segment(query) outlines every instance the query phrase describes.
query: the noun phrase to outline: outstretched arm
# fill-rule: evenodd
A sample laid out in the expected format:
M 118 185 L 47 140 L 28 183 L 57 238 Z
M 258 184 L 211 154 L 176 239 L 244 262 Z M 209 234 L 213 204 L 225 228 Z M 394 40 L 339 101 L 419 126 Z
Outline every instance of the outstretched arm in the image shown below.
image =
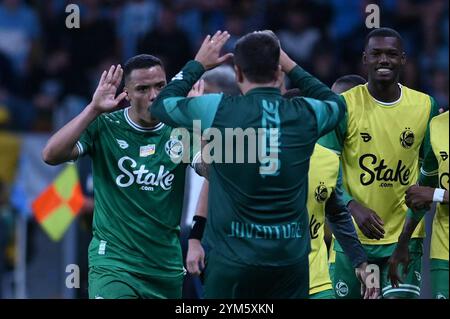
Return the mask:
M 152 106 L 152 114 L 163 122 L 173 127 L 181 127 L 192 128 L 194 120 L 200 120 L 202 130 L 211 126 L 223 95 L 221 94 L 208 94 L 197 97 L 186 97 L 189 91 L 206 70 L 216 67 L 226 61 L 233 54 L 227 54 L 220 57 L 220 51 L 230 36 L 226 31 L 222 32 L 218 31 L 212 37 L 208 35 L 203 42 L 194 60 L 188 62 L 185 66 L 160 93 Z
M 97 88 L 94 94 L 91 102 L 82 112 L 63 127 L 52 136 L 47 143 L 42 153 L 43 160 L 48 164 L 55 165 L 71 160 L 75 160 L 80 154 L 80 150 L 75 146 L 83 132 L 88 128 L 89 124 L 97 118 L 102 112 L 110 112 L 116 109 L 121 101 L 127 94 L 123 92 L 118 97 L 114 97 L 122 77 L 123 71 L 119 64 L 117 67 L 113 66 L 107 71 L 103 72 Z

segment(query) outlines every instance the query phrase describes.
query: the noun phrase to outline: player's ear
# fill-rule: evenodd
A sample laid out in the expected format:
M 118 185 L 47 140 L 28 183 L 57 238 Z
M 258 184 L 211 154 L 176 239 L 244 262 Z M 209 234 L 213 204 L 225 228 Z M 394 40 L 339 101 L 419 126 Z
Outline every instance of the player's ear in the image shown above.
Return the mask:
M 362 57 L 362 61 L 363 65 L 367 65 L 367 56 L 365 51 L 363 51 Z
M 129 94 L 128 96 L 128 91 L 126 87 L 126 85 L 123 90 L 123 92 L 127 93 L 126 94 L 125 99 L 128 101 L 130 101 Z
M 235 65 L 234 67 L 236 80 L 237 83 L 242 83 L 244 81 L 244 77 L 242 71 L 240 67 Z
M 401 64 L 403 67 L 406 63 L 406 53 L 404 52 L 402 52 L 401 57 Z
M 282 70 L 281 65 L 279 65 L 277 70 L 275 74 L 275 78 L 277 85 L 277 87 L 281 89 L 284 85 L 284 72 Z

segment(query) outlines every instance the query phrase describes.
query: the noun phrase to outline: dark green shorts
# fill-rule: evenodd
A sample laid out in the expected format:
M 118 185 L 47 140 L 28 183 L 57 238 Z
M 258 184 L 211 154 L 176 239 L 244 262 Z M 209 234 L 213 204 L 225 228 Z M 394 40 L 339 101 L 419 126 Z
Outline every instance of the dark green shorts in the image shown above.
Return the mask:
M 335 295 L 333 290 L 332 289 L 328 289 L 328 290 L 321 291 L 317 293 L 313 294 L 309 296 L 309 299 L 335 299 Z
M 137 274 L 124 271 L 118 268 L 99 266 L 91 266 L 89 270 L 88 278 L 89 282 L 89 299 L 136 299 L 140 298 L 165 299 L 179 299 L 182 295 L 182 286 L 183 276 L 171 277 L 160 277 Z
M 307 299 L 309 294 L 309 262 L 307 256 L 300 262 L 293 265 L 278 267 L 251 266 L 234 263 L 216 255 L 211 250 L 207 257 L 207 265 L 205 271 L 205 298 L 210 299 L 234 299 L 241 298 L 276 299 L 281 298 L 285 299 L 289 298 L 294 299 Z
M 447 260 L 435 259 L 431 259 L 430 264 L 431 277 L 432 299 L 449 299 L 449 261 Z
M 382 290 L 382 298 L 401 298 L 414 299 L 420 297 L 421 267 L 421 253 L 410 253 L 410 257 L 411 261 L 408 268 L 408 272 L 405 277 L 401 276 L 402 282 L 397 289 L 392 287 L 387 277 L 388 273 L 388 257 L 373 259 L 369 259 L 369 263 L 376 264 L 379 268 L 379 273 L 380 277 L 378 281 L 378 285 Z M 361 285 L 355 274 L 355 270 L 352 266 L 350 261 L 344 253 L 337 251 L 336 256 L 335 270 L 332 279 L 336 297 L 338 299 L 357 299 L 361 298 Z M 399 274 L 402 274 L 402 267 L 400 264 L 398 271 Z

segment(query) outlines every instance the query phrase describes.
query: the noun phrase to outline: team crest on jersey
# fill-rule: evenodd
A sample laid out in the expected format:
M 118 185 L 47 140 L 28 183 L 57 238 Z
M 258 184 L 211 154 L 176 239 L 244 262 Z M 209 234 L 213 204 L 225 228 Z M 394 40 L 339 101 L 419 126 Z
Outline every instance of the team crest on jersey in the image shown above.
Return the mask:
M 183 156 L 183 152 L 184 148 L 182 143 L 179 139 L 173 138 L 172 138 L 166 142 L 165 146 L 165 150 L 167 154 L 172 160 L 176 160 L 181 158 Z
M 155 144 L 148 144 L 150 145 L 141 146 L 140 149 L 140 157 L 146 157 L 155 154 L 156 147 Z
M 339 280 L 335 287 L 336 293 L 337 295 L 341 297 L 345 297 L 348 293 L 348 286 L 344 281 L 340 280 Z
M 328 190 L 326 186 L 325 186 L 323 182 L 320 182 L 319 186 L 315 189 L 315 198 L 317 202 L 322 203 L 328 198 Z
M 412 132 L 410 128 L 405 128 L 405 131 L 402 132 L 400 136 L 400 140 L 401 146 L 407 149 L 411 148 L 413 146 L 415 139 L 414 133 Z

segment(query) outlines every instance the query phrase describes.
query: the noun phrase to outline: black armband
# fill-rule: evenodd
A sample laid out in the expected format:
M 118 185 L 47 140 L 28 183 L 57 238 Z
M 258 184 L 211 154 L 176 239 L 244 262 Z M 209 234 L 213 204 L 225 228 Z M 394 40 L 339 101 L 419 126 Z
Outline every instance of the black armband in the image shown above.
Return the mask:
M 191 229 L 188 239 L 196 239 L 201 240 L 203 236 L 204 230 L 206 226 L 206 224 L 207 218 L 203 217 L 204 216 L 195 215 L 193 218 L 192 228 Z

